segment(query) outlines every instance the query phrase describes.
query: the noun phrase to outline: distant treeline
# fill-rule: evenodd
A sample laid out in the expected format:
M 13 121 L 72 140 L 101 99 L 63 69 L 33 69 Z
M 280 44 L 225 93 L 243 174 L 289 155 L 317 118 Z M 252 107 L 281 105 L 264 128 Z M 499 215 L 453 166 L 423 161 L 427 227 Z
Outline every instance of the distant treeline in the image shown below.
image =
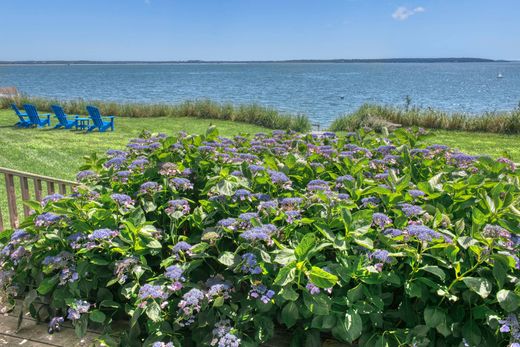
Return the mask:
M 76 65 L 85 64 L 213 64 L 230 64 L 235 63 L 239 64 L 248 63 L 453 63 L 496 62 L 508 62 L 505 60 L 497 60 L 477 58 L 471 58 L 462 57 L 458 58 L 400 58 L 366 59 L 303 59 L 281 60 L 265 60 L 257 61 L 253 60 L 247 61 L 228 61 L 224 60 L 218 61 L 191 60 L 181 61 L 102 61 L 80 60 L 67 61 L 65 60 L 44 60 L 40 61 L 36 60 L 24 61 L 0 61 L 0 65 L 8 65 L 12 64 L 23 65 L 43 64 L 54 65 L 59 64 L 63 65 L 72 64 Z

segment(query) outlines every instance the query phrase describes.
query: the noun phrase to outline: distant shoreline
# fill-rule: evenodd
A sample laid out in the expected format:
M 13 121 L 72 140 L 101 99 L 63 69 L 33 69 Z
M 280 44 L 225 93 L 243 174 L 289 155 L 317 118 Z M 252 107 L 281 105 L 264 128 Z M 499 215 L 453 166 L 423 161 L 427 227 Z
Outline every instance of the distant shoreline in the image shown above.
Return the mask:
M 0 65 L 107 65 L 111 64 L 126 65 L 138 64 L 147 65 L 189 64 L 261 64 L 278 63 L 282 64 L 301 63 L 355 63 L 490 63 L 515 62 L 510 60 L 498 60 L 478 58 L 466 58 L 400 58 L 378 59 L 306 59 L 282 60 L 238 61 L 213 61 L 197 60 L 175 61 L 106 61 L 84 60 L 38 60 L 16 61 L 0 61 Z

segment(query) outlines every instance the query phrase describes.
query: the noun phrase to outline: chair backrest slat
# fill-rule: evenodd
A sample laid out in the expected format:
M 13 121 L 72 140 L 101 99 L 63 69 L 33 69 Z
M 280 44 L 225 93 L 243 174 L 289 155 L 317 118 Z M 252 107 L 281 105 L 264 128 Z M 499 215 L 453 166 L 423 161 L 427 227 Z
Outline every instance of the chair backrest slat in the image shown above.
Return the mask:
M 57 105 L 51 105 L 51 108 L 58 119 L 60 124 L 65 125 L 67 125 L 67 116 L 64 112 L 63 108 L 61 106 Z
M 21 113 L 16 104 L 12 103 L 14 104 L 11 104 L 11 106 L 12 108 L 19 117 L 21 116 Z
M 87 111 L 92 119 L 95 126 L 98 127 L 102 127 L 103 125 L 103 123 L 99 109 L 93 106 L 87 106 Z
M 40 119 L 37 111 L 35 106 L 28 104 L 24 104 L 23 106 L 28 115 L 31 122 L 31 123 L 36 124 L 40 124 Z

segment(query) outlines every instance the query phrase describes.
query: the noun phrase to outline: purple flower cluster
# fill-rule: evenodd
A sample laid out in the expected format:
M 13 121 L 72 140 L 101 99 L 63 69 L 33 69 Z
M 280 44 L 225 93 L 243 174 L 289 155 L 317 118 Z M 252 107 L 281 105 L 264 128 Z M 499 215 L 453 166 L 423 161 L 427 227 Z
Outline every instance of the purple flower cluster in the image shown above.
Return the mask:
M 184 191 L 193 189 L 193 185 L 190 180 L 182 177 L 176 177 L 170 180 L 170 184 L 177 190 L 179 190 Z
M 178 303 L 179 313 L 183 318 L 179 325 L 183 327 L 191 325 L 195 321 L 195 317 L 198 312 L 200 312 L 202 302 L 205 296 L 203 292 L 197 288 L 193 288 L 183 295 L 182 300 Z
M 97 241 L 108 240 L 113 238 L 120 234 L 119 233 L 119 232 L 114 230 L 108 229 L 104 228 L 106 229 L 100 229 L 94 230 L 89 236 L 88 234 L 88 239 L 92 241 Z
M 404 204 L 401 204 L 401 209 L 405 215 L 406 216 L 410 218 L 410 217 L 414 217 L 419 216 L 424 213 L 424 210 L 419 206 L 406 203 L 402 203 Z
M 264 303 L 265 304 L 269 303 L 276 293 L 272 290 L 268 289 L 265 285 L 261 284 L 259 285 L 252 285 L 252 287 L 249 293 L 250 298 L 258 299 Z
M 57 193 L 46 196 L 42 199 L 41 204 L 42 206 L 46 206 L 49 202 L 56 202 L 64 198 L 64 196 L 58 193 Z
M 252 253 L 246 253 L 242 255 L 243 264 L 241 268 L 244 273 L 249 274 L 261 274 L 262 270 L 258 264 L 256 256 Z
M 111 198 L 121 207 L 126 208 L 124 209 L 129 209 L 134 207 L 134 200 L 129 196 L 125 194 L 115 193 L 111 195 Z
M 140 300 L 157 299 L 159 299 L 164 300 L 168 298 L 168 294 L 164 291 L 162 286 L 158 285 L 154 285 L 147 283 L 142 286 L 139 290 L 139 291 L 138 295 Z
M 231 333 L 232 329 L 230 325 L 230 321 L 226 319 L 216 323 L 213 330 L 212 329 L 213 339 L 211 345 L 215 345 L 218 347 L 236 347 L 240 346 L 241 340 L 235 335 Z
M 141 185 L 139 191 L 140 194 L 153 194 L 158 192 L 162 190 L 162 186 L 157 183 L 158 182 L 149 181 L 142 184 Z
M 81 300 L 77 300 L 71 304 L 67 312 L 67 319 L 75 321 L 81 318 L 81 314 L 85 313 L 89 313 L 88 312 L 91 306 L 87 301 Z
M 81 171 L 76 175 L 76 179 L 79 183 L 80 182 L 96 178 L 97 177 L 97 173 L 91 170 L 83 170 L 85 171 Z
M 244 239 L 249 241 L 253 241 L 260 240 L 267 241 L 269 245 L 271 238 L 271 234 L 275 232 L 277 230 L 275 226 L 271 224 L 265 224 L 263 225 L 258 227 L 254 227 L 252 228 L 247 230 L 240 234 L 240 237 Z
M 500 328 L 500 333 L 506 333 L 510 335 L 510 347 L 520 347 L 520 325 L 518 317 L 514 313 L 508 314 L 508 316 L 501 320 L 499 320 Z
M 372 217 L 372 221 L 374 225 L 382 229 L 386 227 L 388 225 L 392 224 L 392 219 L 385 214 L 381 213 L 374 213 Z
M 35 222 L 34 222 L 37 227 L 48 227 L 57 223 L 63 218 L 63 216 L 55 214 L 51 212 L 46 212 L 40 215 L 39 215 L 35 218 Z
M 165 277 L 172 281 L 172 283 L 167 286 L 168 290 L 172 291 L 173 292 L 179 291 L 183 287 L 182 283 L 185 281 L 185 277 L 183 275 L 183 269 L 176 265 L 173 265 L 166 268 Z
M 168 206 L 165 210 L 165 211 L 168 215 L 172 215 L 176 212 L 180 212 L 181 215 L 186 215 L 190 213 L 190 207 L 188 201 L 184 199 L 180 199 L 176 200 L 172 200 L 168 201 Z

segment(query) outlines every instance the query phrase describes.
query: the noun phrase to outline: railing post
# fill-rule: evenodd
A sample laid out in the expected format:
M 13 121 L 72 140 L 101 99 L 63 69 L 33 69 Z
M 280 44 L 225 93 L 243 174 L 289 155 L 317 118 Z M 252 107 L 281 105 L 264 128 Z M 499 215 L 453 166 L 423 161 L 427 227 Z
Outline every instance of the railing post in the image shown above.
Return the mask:
M 60 183 L 59 186 L 59 190 L 60 194 L 65 195 L 66 195 L 67 191 L 67 187 L 66 184 L 62 183 Z
M 34 179 L 35 194 L 35 198 L 37 201 L 41 201 L 42 199 L 42 183 L 41 179 Z
M 55 186 L 54 182 L 48 181 L 47 182 L 47 189 L 48 195 L 54 194 L 55 190 Z
M 5 179 L 7 196 L 8 208 L 9 212 L 10 224 L 12 228 L 16 228 L 18 225 L 18 214 L 16 202 L 16 196 L 14 182 L 14 178 L 13 174 L 6 174 Z
M 23 176 L 20 176 L 21 195 L 23 201 L 27 201 L 30 200 L 30 194 L 29 189 L 28 178 Z M 24 215 L 25 217 L 29 216 L 30 212 L 30 208 L 24 204 L 23 205 Z

